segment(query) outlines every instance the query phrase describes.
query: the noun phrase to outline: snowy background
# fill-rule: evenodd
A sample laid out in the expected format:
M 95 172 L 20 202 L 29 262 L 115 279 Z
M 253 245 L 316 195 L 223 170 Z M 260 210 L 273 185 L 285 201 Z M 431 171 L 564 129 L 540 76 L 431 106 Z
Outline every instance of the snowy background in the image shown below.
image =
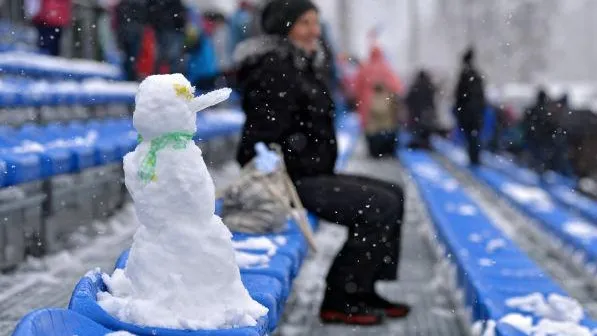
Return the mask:
M 472 41 L 479 48 L 482 67 L 493 83 L 517 82 L 562 81 L 582 81 L 595 80 L 597 76 L 597 41 L 593 38 L 597 32 L 597 21 L 593 19 L 597 13 L 597 0 L 496 0 L 490 1 L 454 0 L 314 0 L 320 7 L 325 20 L 330 24 L 338 48 L 361 57 L 366 55 L 368 47 L 367 33 L 373 28 L 379 29 L 379 39 L 392 63 L 402 76 L 410 77 L 412 65 L 422 65 L 433 68 L 442 73 L 453 73 L 463 48 Z M 236 0 L 202 0 L 202 6 L 221 9 L 226 12 L 234 11 Z M 341 24 L 343 16 L 347 21 L 346 25 Z

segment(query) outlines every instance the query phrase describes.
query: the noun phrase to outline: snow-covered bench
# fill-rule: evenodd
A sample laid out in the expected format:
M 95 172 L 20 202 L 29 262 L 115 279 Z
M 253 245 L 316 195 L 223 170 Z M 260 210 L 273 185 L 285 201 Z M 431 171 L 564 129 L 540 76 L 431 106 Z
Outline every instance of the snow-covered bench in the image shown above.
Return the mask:
M 0 127 L 0 215 L 5 219 L 0 226 L 0 270 L 10 269 L 24 260 L 26 250 L 35 255 L 56 251 L 65 247 L 67 237 L 74 232 L 86 228 L 93 219 L 103 219 L 117 209 L 126 195 L 122 187 L 122 158 L 137 145 L 137 137 L 130 118 L 108 118 L 89 122 L 73 121 L 65 124 L 53 123 L 46 125 L 29 124 L 20 128 Z M 241 111 L 209 111 L 199 115 L 196 139 L 203 146 L 238 134 L 244 120 Z M 84 230 L 92 235 L 94 230 Z M 216 155 L 207 150 L 205 154 Z
M 120 67 L 114 65 L 91 60 L 79 59 L 72 59 L 19 51 L 0 53 L 0 74 L 7 75 L 11 75 L 26 76 L 38 78 L 63 79 L 70 79 L 101 78 L 114 80 L 118 80 L 123 77 L 122 71 Z
M 471 171 L 476 176 L 515 207 L 537 222 L 544 232 L 548 233 L 551 243 L 562 245 L 567 253 L 572 256 L 572 260 L 580 266 L 585 268 L 589 274 L 597 274 L 597 222 L 591 222 L 579 216 L 567 206 L 561 204 L 568 202 L 578 210 L 584 203 L 577 203 L 570 199 L 560 203 L 554 195 L 546 190 L 540 184 L 522 183 L 520 179 L 514 179 L 509 175 L 488 167 L 480 167 Z M 464 154 L 462 149 L 453 146 L 443 148 L 443 153 L 452 153 L 447 156 L 453 163 L 464 168 L 466 162 L 455 157 Z M 585 204 L 587 213 L 596 211 L 593 206 Z M 562 194 L 561 197 L 569 197 Z
M 482 330 L 491 329 L 499 336 L 529 335 L 533 331 L 561 327 L 570 330 L 584 328 L 589 331 L 597 325 L 584 316 L 584 312 L 578 303 L 568 298 L 565 292 L 533 261 L 487 217 L 472 198 L 466 193 L 454 178 L 424 152 L 401 151 L 399 156 L 418 188 L 431 219 L 432 224 L 430 236 L 436 240 L 438 248 L 438 255 L 447 261 L 445 268 L 449 285 L 459 292 L 460 298 L 467 309 L 466 318 L 473 329 Z
M 566 177 L 554 172 L 547 172 L 542 179 L 536 172 L 527 168 L 517 165 L 513 160 L 498 154 L 487 152 L 482 152 L 482 159 L 483 164 L 503 174 L 517 183 L 531 187 L 542 188 L 556 201 L 567 208 L 582 215 L 586 219 L 597 224 L 597 201 L 586 196 L 576 190 L 576 183 L 572 178 Z M 434 146 L 452 160 L 462 166 L 468 162 L 468 158 L 461 148 L 454 144 L 446 140 L 435 138 L 433 141 Z
M 276 328 L 282 315 L 286 301 L 292 289 L 292 282 L 297 275 L 308 251 L 308 246 L 297 225 L 289 220 L 287 230 L 281 233 L 260 235 L 233 233 L 233 243 L 241 272 L 241 278 L 252 297 L 270 309 L 267 317 L 259 321 L 257 327 L 234 329 L 189 332 L 154 328 L 142 328 L 121 322 L 107 314 L 97 303 L 97 292 L 106 289 L 98 270 L 89 272 L 74 289 L 68 311 L 59 313 L 68 316 L 69 321 L 81 324 L 78 335 L 97 335 L 92 332 L 98 324 L 110 330 L 127 330 L 139 335 L 183 335 L 187 336 L 198 335 L 206 336 L 225 335 L 267 335 Z M 336 169 L 344 169 L 357 141 L 359 130 L 355 115 L 349 115 L 338 120 L 339 156 Z M 21 333 L 17 336 L 38 336 L 27 326 L 47 323 L 54 315 L 41 310 L 40 313 L 32 313 L 22 320 L 17 329 Z M 71 326 L 64 327 L 55 323 L 55 329 L 45 329 L 43 335 L 52 336 L 69 334 Z M 124 268 L 128 257 L 128 250 L 125 250 L 115 264 L 115 269 Z M 318 218 L 309 215 L 309 222 L 314 230 L 318 227 Z M 226 121 L 239 121 L 237 117 L 229 116 Z M 199 135 L 197 139 L 205 139 L 205 135 Z M 205 122 L 213 117 L 207 115 Z M 220 208 L 216 202 L 216 212 Z
M 48 123 L 54 121 L 68 121 L 76 119 L 83 119 L 109 117 L 123 117 L 130 116 L 130 107 L 134 102 L 134 98 L 138 85 L 137 83 L 107 81 L 109 80 L 91 79 L 82 82 L 66 81 L 51 82 L 44 80 L 34 80 L 17 77 L 0 78 L 0 123 L 6 125 L 21 125 L 28 122 Z

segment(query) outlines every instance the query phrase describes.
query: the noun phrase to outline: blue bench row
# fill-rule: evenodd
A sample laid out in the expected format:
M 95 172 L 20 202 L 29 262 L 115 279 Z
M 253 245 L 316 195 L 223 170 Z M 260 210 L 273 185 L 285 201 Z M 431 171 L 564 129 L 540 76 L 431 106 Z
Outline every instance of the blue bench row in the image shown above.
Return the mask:
M 16 78 L 0 78 L 0 108 L 39 107 L 44 106 L 93 105 L 113 103 L 121 103 L 130 104 L 134 103 L 134 99 L 138 84 L 126 82 L 111 82 L 103 80 L 90 80 L 82 82 L 68 81 L 53 82 Z
M 471 171 L 480 179 L 513 205 L 528 216 L 534 219 L 555 239 L 562 242 L 583 259 L 579 261 L 584 264 L 589 272 L 594 273 L 597 267 L 597 222 L 592 223 L 578 216 L 566 207 L 555 201 L 553 197 L 537 184 L 524 184 L 498 171 L 484 167 L 480 167 Z M 463 166 L 464 161 L 455 159 L 455 154 L 464 150 L 448 143 L 442 148 L 453 154 L 448 156 L 455 164 Z M 577 202 L 574 206 L 580 206 Z
M 57 79 L 75 79 L 79 80 L 89 78 L 102 78 L 114 80 L 118 80 L 123 77 L 122 70 L 117 66 L 105 63 L 90 60 L 65 58 L 33 53 L 15 51 L 0 53 L 0 75 L 13 75 Z
M 287 228 L 283 233 L 260 235 L 233 233 L 233 244 L 238 252 L 269 257 L 269 262 L 264 265 L 241 265 L 241 279 L 252 297 L 269 309 L 267 316 L 260 320 L 257 327 L 220 330 L 185 331 L 156 328 L 140 328 L 117 320 L 106 313 L 97 303 L 97 292 L 106 289 L 98 272 L 92 272 L 83 277 L 74 289 L 68 310 L 46 309 L 30 313 L 21 320 L 13 335 L 18 336 L 70 336 L 75 332 L 80 336 L 103 335 L 108 332 L 124 330 L 140 335 L 177 335 L 226 336 L 237 335 L 248 336 L 267 335 L 277 327 L 283 312 L 286 301 L 292 289 L 292 284 L 299 271 L 308 251 L 308 246 L 298 227 L 293 221 L 289 221 Z M 358 137 L 358 128 L 354 114 L 338 120 L 339 138 L 343 139 L 339 145 L 339 158 L 336 166 L 338 170 L 344 169 Z M 128 250 L 123 252 L 115 264 L 115 268 L 124 268 L 128 257 Z M 317 230 L 318 222 L 316 217 L 309 215 L 309 221 L 313 230 Z M 221 203 L 216 201 L 216 212 L 220 213 Z
M 548 192 L 557 202 L 579 213 L 587 219 L 597 224 L 597 202 L 583 195 L 575 190 L 576 183 L 571 179 L 552 172 L 548 173 L 542 178 L 536 173 L 527 168 L 521 167 L 510 160 L 498 155 L 490 153 L 484 153 L 484 163 L 493 168 L 501 172 L 518 182 L 524 184 L 541 188 Z
M 580 214 L 588 220 L 597 224 L 597 201 L 583 195 L 575 190 L 576 182 L 572 179 L 553 172 L 546 173 L 542 178 L 535 172 L 527 168 L 519 166 L 510 159 L 503 156 L 487 152 L 482 153 L 483 164 L 496 170 L 503 173 L 517 182 L 526 185 L 542 188 L 547 192 L 559 203 Z M 466 155 L 460 148 L 446 140 L 435 138 L 433 142 L 435 148 L 446 154 L 451 160 L 456 162 L 460 165 L 466 165 L 468 162 Z
M 129 118 L 124 119 L 116 119 L 96 120 L 85 123 L 75 121 L 67 124 L 54 123 L 44 126 L 33 124 L 26 125 L 17 130 L 9 127 L 0 128 L 0 169 L 4 170 L 0 177 L 0 186 L 9 186 L 62 174 L 79 172 L 89 167 L 103 165 L 114 162 L 119 162 L 125 154 L 134 149 L 137 143 L 137 135 Z M 198 114 L 196 140 L 202 141 L 226 134 L 238 133 L 244 121 L 243 113 L 231 111 L 221 113 L 215 111 Z
M 438 164 L 426 154 L 422 152 L 400 151 L 400 158 L 417 184 L 431 218 L 437 241 L 443 248 L 443 254 L 456 268 L 455 274 L 456 284 L 464 293 L 464 303 L 470 310 L 472 322 L 484 323 L 486 328 L 495 328 L 496 335 L 501 336 L 527 335 L 511 325 L 507 320 L 515 314 L 529 318 L 536 324 L 543 316 L 509 304 L 514 297 L 522 297 L 535 293 L 548 297 L 554 294 L 566 296 L 565 292 L 509 238 L 500 229 L 496 228 L 475 202 L 459 185 L 457 181 Z M 580 324 L 591 329 L 597 325 L 587 318 L 582 318 Z

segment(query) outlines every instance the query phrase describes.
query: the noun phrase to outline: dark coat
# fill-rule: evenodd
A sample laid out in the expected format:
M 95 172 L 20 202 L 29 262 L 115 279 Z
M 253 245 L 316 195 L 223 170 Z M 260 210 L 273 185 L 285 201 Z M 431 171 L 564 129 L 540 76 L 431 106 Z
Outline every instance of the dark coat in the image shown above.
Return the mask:
M 148 21 L 148 12 L 147 8 L 148 4 L 147 0 L 121 0 L 119 4 L 116 7 L 115 13 L 116 17 L 116 21 L 119 28 L 125 27 L 130 24 L 145 25 Z
M 460 126 L 466 130 L 477 130 L 481 128 L 483 121 L 483 115 L 485 107 L 485 102 L 484 85 L 483 80 L 479 72 L 471 65 L 465 65 L 460 75 L 455 97 L 456 117 Z
M 309 59 L 298 49 L 288 42 L 276 37 L 264 36 L 247 40 L 240 44 L 235 53 L 235 60 L 238 65 L 237 72 L 237 83 L 241 93 L 242 107 L 246 115 L 246 119 L 237 155 L 238 162 L 243 166 L 255 156 L 254 145 L 260 141 L 268 144 L 275 143 L 281 145 L 290 176 L 295 180 L 302 177 L 324 174 L 333 174 L 337 155 L 337 147 L 334 123 L 334 105 L 326 80 L 323 57 L 320 53 Z
M 186 22 L 186 10 L 181 0 L 149 0 L 148 15 L 149 24 L 157 31 L 164 31 L 175 30 L 183 32 Z
M 552 143 L 553 137 L 558 127 L 556 120 L 556 114 L 557 112 L 554 104 L 548 100 L 543 101 L 538 101 L 535 105 L 530 107 L 525 111 L 525 115 L 523 120 L 524 128 L 526 132 L 527 140 L 534 143 L 538 143 L 548 147 Z
M 408 107 L 412 124 L 416 128 L 434 129 L 436 127 L 435 98 L 436 88 L 430 79 L 426 76 L 419 76 L 410 89 L 406 98 L 406 103 Z

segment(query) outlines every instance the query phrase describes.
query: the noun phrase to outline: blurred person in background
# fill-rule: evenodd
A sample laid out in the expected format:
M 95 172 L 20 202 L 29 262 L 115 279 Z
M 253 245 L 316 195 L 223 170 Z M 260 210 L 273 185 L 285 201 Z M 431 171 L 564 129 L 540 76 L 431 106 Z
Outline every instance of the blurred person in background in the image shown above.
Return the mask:
M 545 90 L 541 88 L 537 93 L 537 98 L 535 104 L 525 110 L 525 115 L 523 121 L 523 127 L 524 129 L 531 161 L 531 166 L 539 172 L 542 173 L 549 169 L 553 158 L 553 143 L 554 145 L 553 136 L 557 127 L 554 123 L 554 119 L 552 115 L 555 111 L 555 106 L 547 94 Z
M 556 115 L 553 116 L 556 127 L 554 135 L 553 133 L 554 149 L 554 155 L 551 169 L 564 175 L 569 176 L 573 175 L 573 171 L 570 159 L 570 142 L 568 138 L 568 134 L 564 126 L 567 123 L 565 119 L 569 117 L 571 113 L 571 108 L 568 99 L 568 95 L 564 93 L 555 103 Z
M 374 44 L 371 50 L 369 59 L 365 62 L 363 62 L 355 80 L 355 96 L 358 109 L 363 125 L 365 125 L 370 108 L 372 98 L 374 94 L 374 86 L 381 83 L 387 90 L 396 95 L 401 96 L 403 89 L 401 82 L 385 59 L 382 50 L 378 45 Z
M 341 80 L 340 84 L 341 84 L 342 91 L 347 101 L 347 107 L 352 110 L 352 109 L 356 109 L 356 95 L 355 93 L 356 79 L 360 66 L 359 62 L 357 58 L 346 54 L 340 54 L 337 61 L 338 67 L 340 74 L 339 76 Z
M 374 86 L 373 94 L 370 101 L 370 111 L 366 114 L 365 127 L 365 132 L 370 156 L 374 158 L 385 157 L 387 156 L 392 157 L 396 152 L 399 123 L 398 116 L 399 103 L 396 95 L 385 87 L 383 83 L 379 83 Z
M 230 27 L 229 48 L 229 53 L 232 54 L 239 43 L 250 37 L 258 35 L 258 31 L 256 31 L 254 22 L 258 17 L 256 0 L 242 0 L 238 2 L 238 7 L 229 20 Z
M 51 55 L 56 56 L 60 55 L 61 38 L 64 29 L 71 25 L 72 0 L 25 0 L 25 7 L 26 15 L 32 19 L 32 22 L 38 30 L 38 45 L 40 52 Z
M 203 30 L 207 36 L 209 36 L 216 56 L 218 72 L 216 76 L 212 79 L 214 87 L 233 86 L 232 81 L 233 68 L 232 63 L 232 56 L 229 49 L 230 41 L 230 30 L 226 18 L 222 13 L 214 11 L 204 13 L 203 18 Z
M 115 14 L 115 22 L 118 42 L 124 54 L 124 67 L 126 79 L 130 81 L 135 81 L 140 79 L 136 67 L 136 62 L 140 54 L 145 26 L 148 22 L 148 0 L 120 0 L 120 3 L 116 5 Z
M 211 37 L 205 31 L 203 23 L 203 19 L 201 13 L 197 10 L 191 9 L 189 12 L 189 24 L 187 30 L 187 39 L 186 43 L 189 56 L 187 64 L 187 78 L 198 90 L 203 92 L 213 90 L 216 85 L 216 80 L 220 74 L 219 72 L 217 56 Z
M 154 67 L 154 73 L 160 73 L 162 65 L 167 65 L 169 73 L 184 73 L 186 67 L 184 57 L 184 49 L 186 18 L 186 9 L 181 0 L 149 0 L 147 8 L 148 10 L 148 21 L 155 33 L 157 45 L 156 51 L 157 57 Z
M 316 6 L 308 0 L 274 0 L 265 7 L 261 21 L 265 35 L 244 41 L 237 47 L 234 58 L 238 67 L 237 79 L 246 118 L 236 159 L 243 166 L 255 156 L 254 145 L 259 142 L 280 145 L 288 171 L 306 208 L 321 218 L 347 227 L 349 231 L 347 240 L 331 266 L 326 279 L 327 285 L 320 313 L 321 321 L 366 325 L 382 323 L 384 317 L 402 318 L 409 314 L 409 305 L 389 302 L 375 292 L 375 283 L 379 280 L 395 280 L 397 276 L 404 198 L 401 186 L 366 177 L 339 174 L 334 171 L 337 157 L 337 144 L 334 121 L 335 108 L 327 81 L 324 55 L 318 42 L 321 34 L 319 15 Z
M 100 44 L 101 59 L 111 64 L 120 65 L 122 64 L 121 55 L 116 35 L 114 15 L 115 7 L 121 0 L 97 0 L 98 9 L 97 12 L 98 17 L 97 20 L 97 27 L 99 46 Z
M 413 139 L 410 145 L 411 148 L 415 148 L 430 149 L 430 137 L 437 127 L 436 104 L 436 88 L 428 72 L 422 69 L 418 74 L 409 91 L 406 98 L 406 103 L 408 107 L 410 119 L 410 125 L 413 135 Z
M 476 67 L 474 50 L 470 47 L 463 56 L 462 61 L 462 67 L 455 93 L 455 112 L 457 121 L 460 128 L 463 132 L 468 144 L 468 153 L 471 166 L 476 166 L 480 164 L 480 154 L 481 150 L 480 133 L 483 123 L 485 108 L 485 94 L 483 77 Z

